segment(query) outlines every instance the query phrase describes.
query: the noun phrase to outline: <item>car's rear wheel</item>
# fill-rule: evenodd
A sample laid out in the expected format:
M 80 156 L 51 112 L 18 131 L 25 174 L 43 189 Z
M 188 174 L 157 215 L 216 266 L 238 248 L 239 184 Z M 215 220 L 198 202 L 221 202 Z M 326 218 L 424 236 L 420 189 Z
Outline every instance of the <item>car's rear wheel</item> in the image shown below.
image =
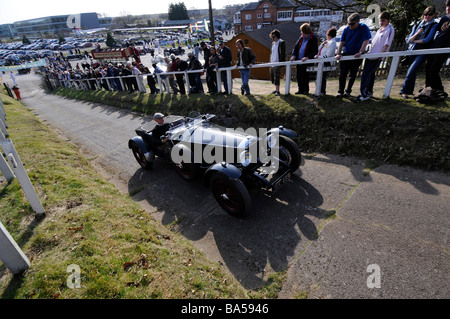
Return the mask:
M 152 168 L 153 164 L 153 162 L 149 162 L 145 157 L 144 153 L 140 147 L 137 144 L 133 143 L 133 144 L 131 147 L 132 152 L 136 160 L 140 165 L 141 167 L 145 169 L 149 169 Z
M 281 135 L 279 137 L 280 148 L 279 146 L 279 158 L 286 163 L 287 163 L 292 171 L 296 171 L 301 164 L 301 152 L 297 144 L 291 139 L 285 136 Z
M 251 203 L 251 199 L 249 193 L 247 189 L 240 179 L 231 179 L 225 176 L 219 174 L 215 174 L 211 179 L 211 188 L 213 195 L 219 204 L 231 215 L 236 217 L 243 218 L 248 217 L 250 213 Z

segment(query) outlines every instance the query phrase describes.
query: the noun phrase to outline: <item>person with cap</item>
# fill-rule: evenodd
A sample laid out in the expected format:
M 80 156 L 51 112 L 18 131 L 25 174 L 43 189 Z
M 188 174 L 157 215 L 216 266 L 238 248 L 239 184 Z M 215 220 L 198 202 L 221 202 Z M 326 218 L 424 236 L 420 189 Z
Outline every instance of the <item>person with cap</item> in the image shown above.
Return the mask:
M 219 68 L 223 68 L 232 66 L 231 65 L 232 59 L 232 54 L 231 49 L 226 46 L 225 45 L 223 41 L 219 41 L 219 48 L 218 52 L 219 60 Z M 227 72 L 222 70 L 221 75 L 221 80 L 223 84 L 225 92 L 221 93 L 223 94 L 227 94 L 228 92 L 228 87 Z
M 164 144 L 165 142 L 162 138 L 162 136 L 163 138 L 168 130 L 169 130 L 170 126 L 167 122 L 166 124 L 164 118 L 164 114 L 158 112 L 154 114 L 154 119 L 157 124 L 156 125 L 151 132 L 152 134 L 152 144 L 155 146 L 159 146 Z
M 342 50 L 344 49 L 343 56 L 353 56 L 358 59 L 347 60 L 339 62 L 340 66 L 339 79 L 339 88 L 337 97 L 349 96 L 351 94 L 352 88 L 356 78 L 358 70 L 363 60 L 359 59 L 364 52 L 371 39 L 371 34 L 368 26 L 363 23 L 360 23 L 360 15 L 357 13 L 353 13 L 347 18 L 348 25 L 344 30 L 342 34 L 340 43 L 335 56 L 336 60 L 340 60 L 342 56 Z M 349 74 L 349 78 L 346 90 L 345 87 L 348 73 Z

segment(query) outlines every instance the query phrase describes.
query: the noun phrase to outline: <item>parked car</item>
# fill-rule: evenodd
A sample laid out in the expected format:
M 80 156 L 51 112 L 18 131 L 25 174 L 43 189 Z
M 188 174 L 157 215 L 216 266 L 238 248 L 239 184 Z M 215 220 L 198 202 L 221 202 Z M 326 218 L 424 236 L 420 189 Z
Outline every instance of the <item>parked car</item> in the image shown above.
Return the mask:
M 135 130 L 137 135 L 129 140 L 128 145 L 138 163 L 145 169 L 151 169 L 154 165 L 156 156 L 166 160 L 173 165 L 182 178 L 189 180 L 202 176 L 205 185 L 210 186 L 213 196 L 222 207 L 230 214 L 237 217 L 247 217 L 251 211 L 251 199 L 248 188 L 257 188 L 273 193 L 289 180 L 292 173 L 298 169 L 302 161 L 300 150 L 296 143 L 290 138 L 297 136 L 295 132 L 281 126 L 274 129 L 266 130 L 262 137 L 238 131 L 231 132 L 228 128 L 212 123 L 213 115 L 192 114 L 187 117 L 174 117 L 163 139 L 166 143 L 158 143 L 158 137 L 153 137 L 151 131 L 141 127 Z
M 93 47 L 93 46 L 92 42 L 83 42 L 85 43 L 81 43 L 78 47 L 78 48 L 82 48 Z
M 69 60 L 79 60 L 83 58 L 83 55 L 79 54 L 70 54 L 65 57 Z

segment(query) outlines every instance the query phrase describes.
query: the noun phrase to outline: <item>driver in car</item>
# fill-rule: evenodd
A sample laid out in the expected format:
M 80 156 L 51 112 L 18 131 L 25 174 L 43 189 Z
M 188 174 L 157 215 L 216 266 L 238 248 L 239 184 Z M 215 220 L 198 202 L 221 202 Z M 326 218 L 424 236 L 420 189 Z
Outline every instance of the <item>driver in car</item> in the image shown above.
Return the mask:
M 155 113 L 154 116 L 154 120 L 155 120 L 157 124 L 153 130 L 151 131 L 152 133 L 152 141 L 153 145 L 157 146 L 161 146 L 162 145 L 166 142 L 168 138 L 165 138 L 165 133 L 169 130 L 170 126 L 168 123 L 165 123 L 164 118 L 164 114 L 160 113 Z

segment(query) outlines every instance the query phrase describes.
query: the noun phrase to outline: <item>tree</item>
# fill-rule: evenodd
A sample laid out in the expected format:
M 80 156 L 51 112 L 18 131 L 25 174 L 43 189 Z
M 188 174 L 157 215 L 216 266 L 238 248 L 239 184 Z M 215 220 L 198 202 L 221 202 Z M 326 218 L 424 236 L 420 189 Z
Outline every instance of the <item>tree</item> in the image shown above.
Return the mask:
M 188 20 L 189 16 L 185 5 L 184 2 L 181 2 L 176 4 L 172 3 L 169 5 L 168 18 L 170 20 Z
M 110 32 L 109 30 L 107 33 L 106 40 L 105 42 L 108 47 L 113 47 L 116 42 L 111 33 Z
M 59 34 L 59 40 L 58 40 L 60 45 L 61 44 L 66 41 L 65 40 L 64 36 L 61 34 Z

